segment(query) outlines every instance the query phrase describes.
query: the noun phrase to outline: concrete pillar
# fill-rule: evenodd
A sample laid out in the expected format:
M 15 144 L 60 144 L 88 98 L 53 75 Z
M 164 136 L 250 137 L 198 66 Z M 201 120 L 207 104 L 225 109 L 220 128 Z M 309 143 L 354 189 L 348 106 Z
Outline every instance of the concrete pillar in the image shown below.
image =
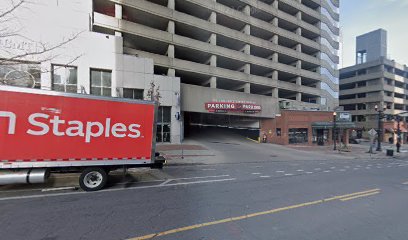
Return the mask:
M 279 36 L 278 35 L 274 35 L 271 39 L 271 40 L 274 44 L 278 44 L 279 40 Z
M 115 18 L 120 19 L 124 18 L 123 17 L 123 10 L 122 5 L 118 4 L 115 4 Z M 118 31 L 115 31 L 115 36 L 120 37 L 122 37 L 122 33 Z
M 302 52 L 302 45 L 301 44 L 297 44 L 296 47 L 296 51 L 301 52 Z
M 248 35 L 250 35 L 250 25 L 248 24 L 246 24 L 243 29 L 242 32 Z
M 299 91 L 297 94 L 296 92 L 296 101 L 301 101 L 302 97 L 302 95 Z
M 175 56 L 175 50 L 174 45 L 169 45 L 168 48 L 167 52 L 167 56 L 170 58 L 174 58 Z
M 278 80 L 278 71 L 274 70 L 272 73 L 272 79 L 274 80 Z
M 297 77 L 296 78 L 296 84 L 301 86 L 302 84 L 302 80 L 300 76 L 299 76 Z
M 277 9 L 278 9 L 278 4 L 279 6 L 278 0 L 274 0 L 274 3 L 273 1 L 272 6 Z
M 278 27 L 279 19 L 276 17 L 275 16 L 271 22 L 273 25 L 273 26 Z
M 124 18 L 123 17 L 123 12 L 122 5 L 118 4 L 115 4 L 115 18 L 120 19 Z
M 217 16 L 216 12 L 211 12 L 209 19 L 210 22 L 213 23 L 217 23 Z
M 250 93 L 250 83 L 245 83 L 244 86 L 244 92 L 246 93 Z
M 172 33 L 170 34 L 175 34 L 175 22 L 173 21 L 169 21 L 168 24 L 167 28 L 167 32 Z
M 297 60 L 296 63 L 296 68 L 301 69 L 302 64 L 301 66 L 301 60 Z
M 279 57 L 278 53 L 274 53 L 268 57 L 268 59 L 274 62 L 278 62 L 278 57 Z
M 214 33 L 212 33 L 210 37 L 209 42 L 211 45 L 216 45 L 217 43 L 217 35 Z
M 279 96 L 279 89 L 277 88 L 273 88 L 272 91 L 272 97 L 274 98 L 278 98 Z
M 210 80 L 210 88 L 217 88 L 217 78 L 215 77 L 211 77 Z
M 168 8 L 174 10 L 175 8 L 175 0 L 168 0 Z
M 250 55 L 251 54 L 250 49 L 250 45 L 249 44 L 245 44 L 245 45 L 242 50 L 242 52 L 244 52 L 246 54 Z
M 250 64 L 245 64 L 243 68 L 244 69 L 244 73 L 249 74 L 250 74 Z
M 211 55 L 210 60 L 210 66 L 216 67 L 217 65 L 217 56 L 215 55 Z
M 298 11 L 296 15 L 296 16 L 298 20 L 302 20 L 302 12 Z
M 169 68 L 168 71 L 167 75 L 170 77 L 175 77 L 175 69 L 173 69 Z
M 248 5 L 246 5 L 243 9 L 243 13 L 248 16 L 252 15 L 251 14 L 251 7 Z
M 300 27 L 296 29 L 296 34 L 300 36 L 301 36 L 302 32 L 302 29 Z

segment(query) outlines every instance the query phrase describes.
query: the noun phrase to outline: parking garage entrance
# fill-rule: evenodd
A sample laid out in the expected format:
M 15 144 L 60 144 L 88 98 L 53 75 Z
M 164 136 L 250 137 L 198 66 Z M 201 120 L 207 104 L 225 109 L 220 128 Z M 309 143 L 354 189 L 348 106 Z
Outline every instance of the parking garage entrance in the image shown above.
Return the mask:
M 231 133 L 238 134 L 244 137 L 250 138 L 256 140 L 258 140 L 260 128 L 260 119 L 256 117 L 252 117 L 231 115 L 226 114 L 214 113 L 204 113 L 188 112 L 184 112 L 184 120 L 185 124 L 184 129 L 184 133 L 186 138 L 193 136 L 197 134 L 205 134 L 205 131 L 218 131 L 219 134 Z

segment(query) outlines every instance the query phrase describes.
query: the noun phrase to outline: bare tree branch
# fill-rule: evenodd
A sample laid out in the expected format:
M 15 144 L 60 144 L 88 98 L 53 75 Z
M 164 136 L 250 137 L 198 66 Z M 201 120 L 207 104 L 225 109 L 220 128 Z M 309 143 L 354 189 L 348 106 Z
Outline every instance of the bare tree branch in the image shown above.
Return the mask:
M 0 48 L 0 65 L 6 70 L 7 74 L 0 77 L 0 85 L 26 84 L 27 86 L 34 87 L 41 79 L 41 74 L 51 72 L 53 68 L 47 69 L 41 69 L 41 63 L 50 61 L 54 58 L 59 56 L 58 50 L 78 38 L 84 31 L 71 34 L 68 38 L 62 38 L 60 42 L 55 43 L 51 43 L 36 41 L 25 36 L 23 32 L 24 28 L 20 26 L 20 20 L 17 16 L 21 9 L 28 11 L 32 11 L 32 9 L 26 6 L 29 3 L 33 3 L 33 1 L 27 0 L 9 0 L 9 4 L 6 3 L 5 9 L 0 9 L 0 43 L 5 46 Z M 60 67 L 69 65 L 78 60 L 83 55 L 79 55 L 73 57 Z M 15 38 L 19 42 L 12 42 Z
M 11 14 L 15 11 L 27 1 L 23 0 L 20 0 L 16 3 L 18 4 L 14 4 L 14 1 L 10 1 L 12 6 L 12 7 L 3 12 L 0 13 L 0 19 L 6 17 Z

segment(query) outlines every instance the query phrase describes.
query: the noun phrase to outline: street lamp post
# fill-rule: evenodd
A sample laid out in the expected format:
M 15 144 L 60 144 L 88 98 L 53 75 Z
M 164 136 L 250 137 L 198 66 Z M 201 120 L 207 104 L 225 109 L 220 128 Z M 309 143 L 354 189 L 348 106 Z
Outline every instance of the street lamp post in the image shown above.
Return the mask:
M 400 152 L 401 138 L 401 134 L 400 125 L 401 117 L 398 115 L 396 116 L 397 120 L 397 125 L 398 123 L 397 130 L 397 142 L 396 146 L 397 152 Z
M 337 150 L 336 144 L 337 138 L 336 123 L 336 117 L 337 113 L 335 112 L 333 112 L 333 133 L 334 145 L 333 150 Z
M 378 136 L 377 143 L 377 147 L 376 151 L 382 151 L 381 144 L 382 135 L 383 127 L 383 123 L 382 119 L 384 118 L 384 113 L 387 108 L 385 104 L 383 107 L 383 109 L 379 109 L 377 105 L 375 105 L 375 109 L 378 113 L 378 132 L 377 130 Z

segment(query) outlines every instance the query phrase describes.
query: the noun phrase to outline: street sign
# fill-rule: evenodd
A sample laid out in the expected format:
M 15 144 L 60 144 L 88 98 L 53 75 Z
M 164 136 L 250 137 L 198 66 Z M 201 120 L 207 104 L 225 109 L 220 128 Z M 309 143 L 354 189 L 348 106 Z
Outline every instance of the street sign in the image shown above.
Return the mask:
M 377 132 L 376 130 L 372 129 L 369 131 L 368 130 L 368 134 L 373 137 L 376 136 Z

